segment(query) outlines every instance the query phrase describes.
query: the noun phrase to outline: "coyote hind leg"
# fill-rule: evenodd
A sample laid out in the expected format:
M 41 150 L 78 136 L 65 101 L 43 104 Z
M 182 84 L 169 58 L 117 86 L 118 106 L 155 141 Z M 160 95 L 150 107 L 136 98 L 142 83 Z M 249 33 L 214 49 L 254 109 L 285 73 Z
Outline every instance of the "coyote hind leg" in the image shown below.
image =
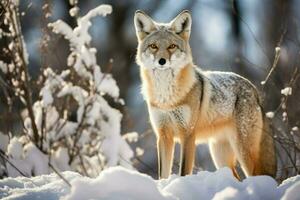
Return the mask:
M 214 140 L 209 142 L 209 148 L 212 159 L 216 168 L 218 169 L 226 166 L 230 168 L 231 168 L 232 171 L 234 176 L 239 180 L 241 180 L 240 177 L 237 172 L 235 166 L 236 168 L 236 158 L 229 142 L 226 138 L 222 138 L 224 139 Z
M 260 171 L 260 163 L 259 159 L 260 145 L 263 128 L 262 114 L 259 106 L 256 102 L 256 100 L 249 100 L 247 101 L 238 101 L 236 104 L 235 123 L 236 121 L 236 134 L 232 140 L 230 140 L 231 145 L 234 151 L 244 173 L 247 177 L 257 175 L 262 175 Z

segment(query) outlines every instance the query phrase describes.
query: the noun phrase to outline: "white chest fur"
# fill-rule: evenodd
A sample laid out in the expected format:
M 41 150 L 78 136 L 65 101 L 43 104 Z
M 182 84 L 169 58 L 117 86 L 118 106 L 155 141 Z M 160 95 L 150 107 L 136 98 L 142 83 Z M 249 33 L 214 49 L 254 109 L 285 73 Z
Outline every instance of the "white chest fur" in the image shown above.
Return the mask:
M 151 73 L 151 77 L 153 81 L 153 95 L 155 98 L 155 102 L 159 103 L 160 104 L 164 104 L 168 102 L 173 102 L 175 97 L 176 97 L 175 93 L 176 87 L 176 81 L 175 81 L 177 73 L 174 69 L 166 69 L 164 70 L 154 69 L 149 73 Z

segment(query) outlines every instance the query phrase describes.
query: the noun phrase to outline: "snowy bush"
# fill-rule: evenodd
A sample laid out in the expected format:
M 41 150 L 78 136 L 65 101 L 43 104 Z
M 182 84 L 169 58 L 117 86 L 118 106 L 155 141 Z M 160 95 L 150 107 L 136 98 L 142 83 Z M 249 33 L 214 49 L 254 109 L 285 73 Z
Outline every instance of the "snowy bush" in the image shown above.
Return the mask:
M 47 26 L 55 33 L 63 36 L 69 42 L 70 52 L 67 62 L 68 68 L 58 73 L 50 68 L 44 68 L 40 78 L 42 82 L 38 100 L 32 103 L 31 82 L 28 72 L 28 56 L 22 34 L 19 20 L 18 1 L 7 1 L 8 6 L 5 12 L 5 24 L 8 30 L 1 30 L 0 33 L 7 38 L 10 42 L 6 50 L 10 55 L 11 63 L 0 61 L 1 74 L 7 82 L 7 86 L 13 90 L 13 94 L 8 95 L 6 99 L 10 99 L 10 95 L 18 97 L 26 107 L 23 116 L 23 127 L 24 133 L 21 137 L 12 136 L 17 133 L 10 134 L 11 139 L 8 143 L 7 135 L 0 134 L 0 143 L 2 162 L 0 173 L 15 177 L 20 175 L 27 176 L 47 174 L 53 170 L 57 171 L 73 170 L 88 176 L 97 176 L 104 168 L 117 165 L 131 167 L 130 160 L 134 153 L 120 133 L 122 114 L 116 109 L 109 105 L 106 96 L 123 106 L 123 100 L 119 98 L 119 89 L 111 74 L 102 72 L 96 60 L 97 50 L 91 46 L 91 37 L 88 31 L 93 17 L 100 16 L 104 17 L 113 11 L 110 5 L 101 5 L 89 11 L 86 15 L 79 18 L 77 4 L 73 2 L 72 15 L 77 17 L 77 25 L 74 29 L 60 19 Z

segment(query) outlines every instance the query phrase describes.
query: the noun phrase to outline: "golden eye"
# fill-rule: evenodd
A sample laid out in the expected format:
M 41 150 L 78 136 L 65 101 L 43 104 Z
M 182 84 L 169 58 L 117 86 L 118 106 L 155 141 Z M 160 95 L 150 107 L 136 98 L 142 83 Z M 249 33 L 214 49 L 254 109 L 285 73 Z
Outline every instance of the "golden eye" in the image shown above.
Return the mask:
M 171 44 L 168 48 L 169 49 L 173 49 L 177 47 L 175 44 Z
M 158 49 L 158 47 L 154 44 L 150 44 L 150 46 L 149 44 L 150 48 L 154 49 Z

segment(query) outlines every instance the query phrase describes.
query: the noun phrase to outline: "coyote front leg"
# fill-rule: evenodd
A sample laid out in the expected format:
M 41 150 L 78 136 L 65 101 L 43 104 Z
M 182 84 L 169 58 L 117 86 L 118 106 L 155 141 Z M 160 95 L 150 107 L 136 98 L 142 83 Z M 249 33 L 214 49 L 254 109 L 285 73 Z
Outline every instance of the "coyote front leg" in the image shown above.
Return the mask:
M 163 127 L 158 130 L 157 146 L 158 160 L 158 173 L 159 179 L 164 178 L 168 178 L 171 172 L 173 160 L 174 148 L 174 143 L 173 132 L 171 128 L 169 127 Z
M 181 145 L 180 162 L 180 170 L 179 172 L 181 176 L 183 176 L 191 174 L 193 169 L 195 156 L 195 135 L 194 133 L 189 135 L 181 137 L 181 142 L 180 140 Z

